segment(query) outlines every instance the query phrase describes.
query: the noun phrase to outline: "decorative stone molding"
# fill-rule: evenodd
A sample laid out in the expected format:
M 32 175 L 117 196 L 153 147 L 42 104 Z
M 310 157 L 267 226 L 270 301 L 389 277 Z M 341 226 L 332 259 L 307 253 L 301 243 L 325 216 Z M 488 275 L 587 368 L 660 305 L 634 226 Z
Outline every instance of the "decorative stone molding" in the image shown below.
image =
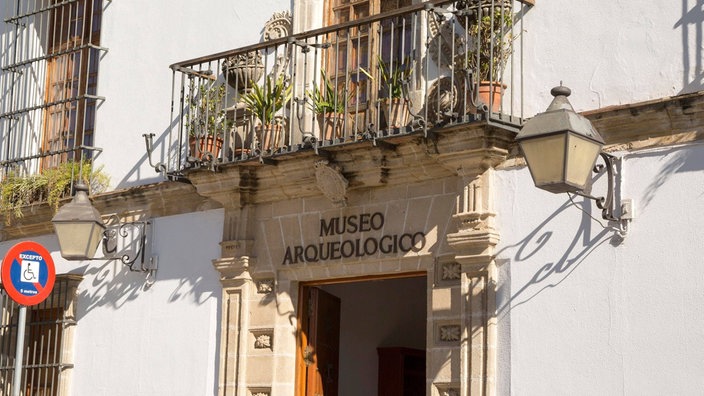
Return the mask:
M 249 391 L 249 395 L 252 396 L 270 396 L 271 394 L 271 389 L 269 388 L 250 388 Z
M 257 287 L 257 292 L 260 294 L 269 294 L 273 293 L 274 289 L 274 279 L 262 279 L 256 281 Z
M 429 46 L 428 50 L 432 59 L 436 65 L 445 65 L 452 64 L 453 55 L 463 54 L 466 48 L 463 35 L 458 34 L 453 26 L 453 22 L 449 19 L 441 19 L 434 13 L 430 11 L 428 21 L 428 29 L 434 43 L 439 41 L 440 45 L 433 45 Z M 455 47 L 453 52 L 453 42 Z M 438 61 L 442 57 L 441 62 Z
M 331 164 L 326 160 L 320 160 L 315 163 L 315 174 L 317 185 L 323 194 L 334 204 L 338 206 L 345 206 L 347 201 L 346 195 L 349 182 L 343 175 L 338 165 Z
M 239 279 L 251 279 L 248 272 L 249 270 L 249 257 L 234 258 L 225 258 L 213 260 L 213 266 L 221 273 L 221 282 Z
M 257 330 L 252 330 L 251 333 L 254 339 L 253 346 L 255 350 L 264 349 L 273 350 L 273 329 L 259 329 Z
M 440 343 L 455 343 L 460 341 L 461 337 L 461 326 L 458 324 L 447 324 L 445 325 L 439 325 L 437 328 L 437 337 L 436 341 Z
M 253 250 L 254 242 L 253 240 L 230 240 L 228 241 L 223 241 L 220 243 L 221 247 L 221 257 L 240 257 L 251 256 Z
M 494 171 L 490 169 L 484 172 L 476 174 L 461 174 L 464 185 L 457 199 L 456 211 L 454 217 L 458 231 L 447 235 L 447 242 L 455 252 L 455 258 L 461 268 L 462 319 L 460 333 L 470 336 L 460 337 L 461 361 L 462 394 L 474 394 L 495 395 L 496 345 L 496 281 L 497 274 L 494 259 L 494 249 L 499 240 L 499 233 L 494 227 L 495 215 L 492 210 L 491 183 Z
M 263 30 L 263 37 L 264 41 L 269 41 L 288 36 L 292 31 L 292 17 L 290 11 L 286 10 L 281 12 L 275 12 L 269 20 L 265 24 Z
M 436 269 L 437 277 L 437 283 L 441 284 L 444 283 L 455 284 L 459 284 L 461 277 L 461 268 L 460 264 L 453 260 L 454 261 L 438 261 Z
M 280 12 L 274 13 L 270 19 L 265 24 L 263 31 L 263 39 L 265 42 L 289 36 L 292 31 L 292 17 L 290 12 L 287 10 Z M 276 58 L 269 75 L 274 78 L 278 78 L 279 75 L 286 75 L 286 70 L 293 55 L 293 46 L 286 46 L 286 50 Z
M 460 396 L 460 388 L 458 384 L 442 383 L 435 383 L 435 385 L 437 392 L 440 396 Z

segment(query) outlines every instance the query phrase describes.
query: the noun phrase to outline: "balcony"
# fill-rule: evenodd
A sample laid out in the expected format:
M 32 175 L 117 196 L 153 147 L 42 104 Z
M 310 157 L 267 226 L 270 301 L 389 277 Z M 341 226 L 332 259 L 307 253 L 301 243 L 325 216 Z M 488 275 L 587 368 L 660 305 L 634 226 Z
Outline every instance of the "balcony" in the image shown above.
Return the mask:
M 483 123 L 515 131 L 522 124 L 522 62 L 521 17 L 533 1 L 491 0 L 444 1 L 436 0 L 324 28 L 280 38 L 246 47 L 173 64 L 172 125 L 168 137 L 171 150 L 161 170 L 173 176 L 192 169 L 237 163 L 254 165 L 272 163 L 303 151 L 323 152 L 366 142 L 376 145 L 411 136 L 428 136 L 448 128 L 475 123 Z

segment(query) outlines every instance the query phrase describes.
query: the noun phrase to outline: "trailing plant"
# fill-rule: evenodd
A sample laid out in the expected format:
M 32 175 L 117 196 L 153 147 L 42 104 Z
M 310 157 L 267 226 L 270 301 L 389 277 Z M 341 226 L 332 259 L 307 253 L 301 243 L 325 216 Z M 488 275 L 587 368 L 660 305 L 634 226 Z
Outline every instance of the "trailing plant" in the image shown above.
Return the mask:
M 321 70 L 321 84 L 323 88 L 322 91 L 316 84 L 313 89 L 306 92 L 311 101 L 312 102 L 308 105 L 315 114 L 337 113 L 341 114 L 345 112 L 346 104 L 352 99 L 353 93 L 345 90 L 338 90 L 337 88 L 331 79 L 327 77 L 325 70 Z
M 267 75 L 262 86 L 252 83 L 252 90 L 243 96 L 242 100 L 245 104 L 247 109 L 253 113 L 260 121 L 264 125 L 273 123 L 276 113 L 288 103 L 292 95 L 292 86 L 288 84 L 283 74 L 274 79 L 271 75 Z
M 200 85 L 198 94 L 192 98 L 190 109 L 186 115 L 186 124 L 189 135 L 196 137 L 211 136 L 222 137 L 224 132 L 229 129 L 232 123 L 225 117 L 226 109 L 225 103 L 226 89 L 224 84 L 210 86 L 206 85 Z
M 470 38 L 469 50 L 464 54 L 457 56 L 455 60 L 455 66 L 459 69 L 465 69 L 475 73 L 475 80 L 482 81 L 499 81 L 512 52 L 512 44 L 513 38 L 510 32 L 513 25 L 513 18 L 510 8 L 498 4 L 493 7 L 487 7 L 475 10 L 475 14 L 481 11 L 481 18 L 470 18 L 467 33 Z
M 21 176 L 15 171 L 8 172 L 0 183 L 0 213 L 4 216 L 6 224 L 11 224 L 12 219 L 20 219 L 23 215 L 23 209 L 31 204 L 47 202 L 55 210 L 57 210 L 61 199 L 71 195 L 71 180 L 79 180 L 90 186 L 90 192 L 103 192 L 109 184 L 109 178 L 102 170 L 102 166 L 92 171 L 90 162 L 84 160 L 81 167 L 79 162 L 69 161 L 62 164 L 55 168 L 47 169 L 38 174 L 27 176 Z

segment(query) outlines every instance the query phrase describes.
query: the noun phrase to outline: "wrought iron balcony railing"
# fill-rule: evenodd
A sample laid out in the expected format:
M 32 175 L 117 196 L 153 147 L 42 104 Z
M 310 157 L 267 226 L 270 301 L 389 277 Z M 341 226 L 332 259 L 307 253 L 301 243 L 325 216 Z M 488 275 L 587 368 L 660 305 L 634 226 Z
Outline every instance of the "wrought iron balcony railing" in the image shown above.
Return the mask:
M 169 135 L 169 147 L 174 147 L 163 170 L 176 173 L 188 168 L 255 160 L 262 161 L 301 150 L 320 150 L 335 145 L 352 144 L 361 140 L 380 139 L 407 134 L 427 134 L 433 130 L 463 123 L 482 121 L 516 129 L 522 121 L 522 53 L 520 32 L 521 16 L 532 1 L 489 0 L 440 1 L 436 0 L 361 19 L 179 63 L 173 64 L 172 125 Z

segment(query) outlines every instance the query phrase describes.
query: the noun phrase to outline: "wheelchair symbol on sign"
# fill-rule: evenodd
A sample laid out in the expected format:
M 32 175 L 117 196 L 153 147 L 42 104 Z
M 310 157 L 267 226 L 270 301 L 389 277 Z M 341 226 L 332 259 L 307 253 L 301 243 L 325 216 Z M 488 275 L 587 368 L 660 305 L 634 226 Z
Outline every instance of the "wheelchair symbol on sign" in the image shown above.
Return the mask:
M 21 265 L 21 281 L 28 283 L 35 283 L 39 282 L 39 277 L 40 263 L 36 261 L 22 260 Z

